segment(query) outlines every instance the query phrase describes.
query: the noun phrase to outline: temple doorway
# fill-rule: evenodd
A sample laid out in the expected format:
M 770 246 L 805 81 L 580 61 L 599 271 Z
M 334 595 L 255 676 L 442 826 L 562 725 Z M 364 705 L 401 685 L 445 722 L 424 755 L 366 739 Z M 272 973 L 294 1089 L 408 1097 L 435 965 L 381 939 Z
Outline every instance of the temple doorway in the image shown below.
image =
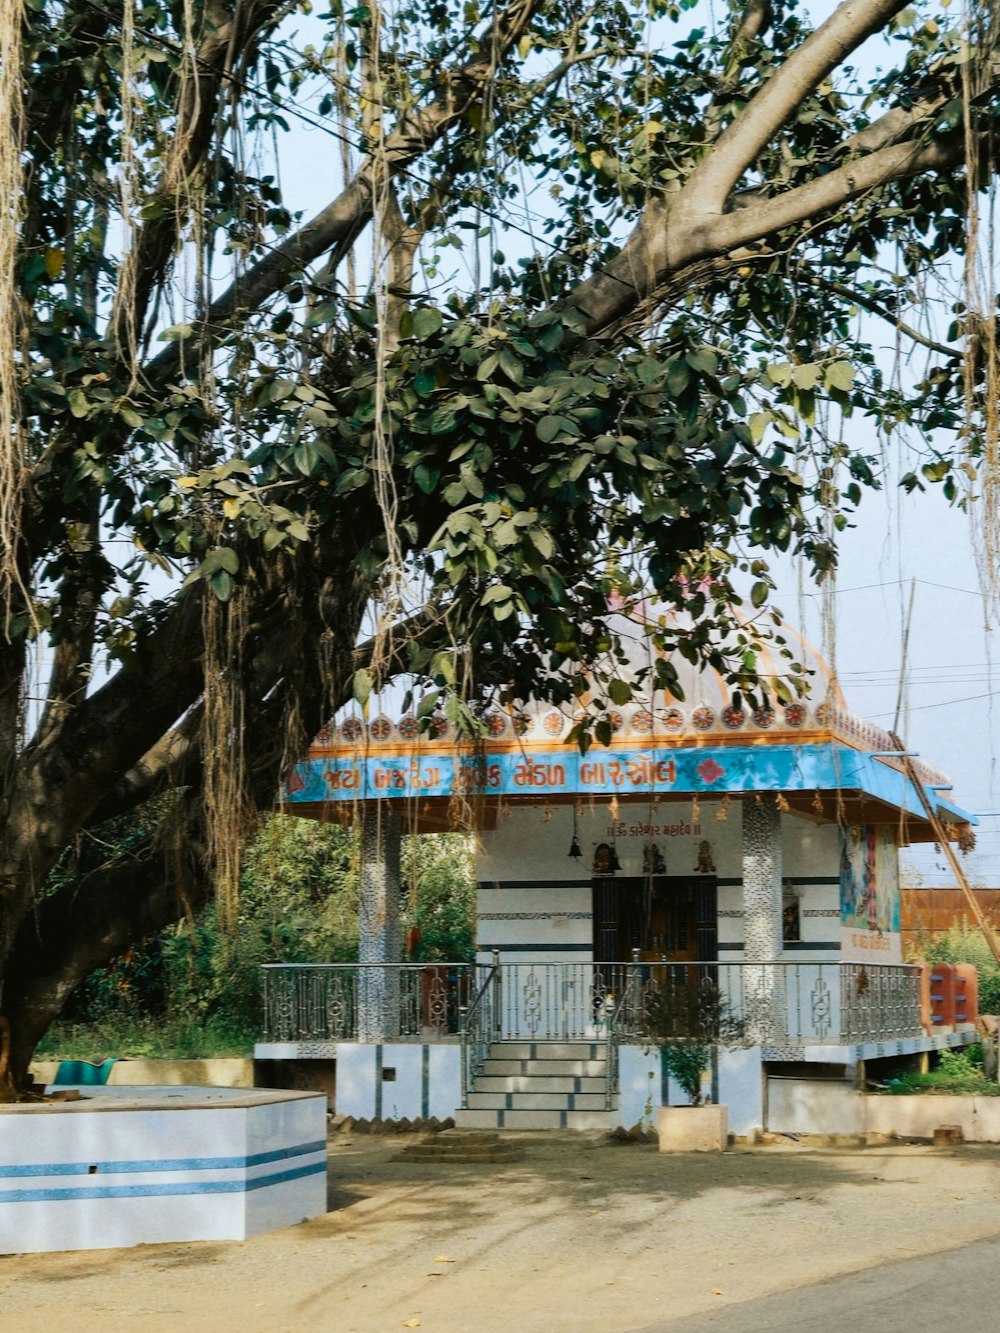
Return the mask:
M 706 876 L 641 876 L 637 877 L 601 877 L 593 879 L 593 956 L 595 963 L 625 963 L 633 961 L 637 949 L 640 962 L 714 962 L 717 957 L 717 887 L 715 878 Z

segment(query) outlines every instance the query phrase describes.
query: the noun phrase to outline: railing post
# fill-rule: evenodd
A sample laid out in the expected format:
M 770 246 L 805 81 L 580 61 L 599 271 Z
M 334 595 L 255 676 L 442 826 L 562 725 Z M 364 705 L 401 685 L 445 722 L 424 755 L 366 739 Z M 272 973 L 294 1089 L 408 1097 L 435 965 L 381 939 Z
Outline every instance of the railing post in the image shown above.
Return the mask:
M 500 955 L 498 950 L 492 950 L 493 981 L 493 1019 L 495 1031 L 498 1038 L 502 1035 L 502 979 L 500 967 Z
M 468 1064 L 469 1053 L 468 1046 L 467 1017 L 468 1007 L 465 1003 L 458 1006 L 458 1021 L 460 1045 L 461 1105 L 463 1109 L 467 1109 L 469 1087 Z

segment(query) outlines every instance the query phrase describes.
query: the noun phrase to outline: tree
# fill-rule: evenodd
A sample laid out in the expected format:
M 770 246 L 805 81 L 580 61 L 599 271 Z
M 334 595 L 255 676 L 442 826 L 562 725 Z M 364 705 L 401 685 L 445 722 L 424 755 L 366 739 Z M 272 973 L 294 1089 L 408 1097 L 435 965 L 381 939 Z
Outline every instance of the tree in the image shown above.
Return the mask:
M 972 5 L 968 32 L 934 6 L 884 0 L 841 4 L 814 30 L 793 0 L 704 5 L 694 0 L 505 0 L 456 8 L 430 0 L 333 8 L 299 40 L 296 0 L 190 0 L 122 6 L 100 0 L 22 0 L 0 32 L 0 185 L 8 204 L 0 234 L 0 549 L 6 609 L 0 646 L 0 973 L 10 1049 L 6 1096 L 23 1083 L 33 1045 L 83 976 L 217 890 L 231 915 L 239 844 L 256 811 L 273 804 L 282 773 L 337 706 L 403 671 L 473 737 L 484 696 L 575 698 L 589 670 L 605 699 L 624 700 L 607 604 L 648 585 L 691 619 L 655 629 L 654 680 L 671 684 L 670 651 L 718 665 L 735 689 L 754 690 L 769 587 L 767 551 L 797 549 L 820 573 L 833 565 L 835 536 L 877 474 L 877 460 L 840 427 L 850 412 L 915 440 L 911 486 L 939 480 L 953 497 L 981 451 L 992 485 L 996 450 L 994 303 L 961 296 L 963 264 L 975 289 L 974 212 L 996 168 L 997 17 L 991 4 Z M 331 200 L 310 219 L 282 196 L 278 157 L 309 123 Z M 130 849 L 81 875 L 53 875 L 112 817 L 135 826 Z M 942 338 L 910 315 L 932 273 L 955 278 L 953 325 Z M 858 311 L 927 362 L 891 375 L 858 328 Z M 867 39 L 881 40 L 882 67 L 862 76 L 851 62 Z M 611 734 L 599 700 L 579 731 L 581 745 Z M 732 628 L 745 583 L 755 620 L 750 631 Z
M 223 932 L 211 906 L 133 946 L 78 987 L 39 1049 L 61 1055 L 69 1053 L 94 1059 L 133 1055 L 211 1056 L 224 1052 L 245 1052 L 260 1031 L 260 965 L 271 963 L 349 963 L 358 959 L 360 837 L 338 824 L 275 814 L 267 818 L 244 854 L 237 920 Z M 406 891 L 400 923 L 402 934 L 417 944 L 412 962 L 466 962 L 474 955 L 476 886 L 471 838 L 458 832 L 404 838 L 401 861 Z M 105 850 L 89 844 L 72 872 L 79 877 L 108 858 Z M 106 841 L 115 831 L 106 824 L 101 832 Z

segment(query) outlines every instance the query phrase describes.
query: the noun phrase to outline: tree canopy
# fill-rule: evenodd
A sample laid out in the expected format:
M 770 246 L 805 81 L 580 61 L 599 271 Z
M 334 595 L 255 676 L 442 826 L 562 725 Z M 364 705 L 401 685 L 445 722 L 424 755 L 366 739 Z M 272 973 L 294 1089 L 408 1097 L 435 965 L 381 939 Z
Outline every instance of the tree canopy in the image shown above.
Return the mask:
M 757 640 L 768 631 L 769 552 L 795 551 L 820 575 L 834 565 L 836 534 L 880 475 L 880 443 L 900 433 L 913 451 L 906 486 L 940 483 L 953 501 L 979 485 L 987 517 L 997 508 L 996 301 L 977 243 L 997 163 L 1000 22 L 994 5 L 873 0 L 824 6 L 817 25 L 796 0 L 495 0 L 398 0 L 312 14 L 309 0 L 183 0 L 161 5 L 72 0 L 13 0 L 0 27 L 0 184 L 9 202 L 0 225 L 0 556 L 5 614 L 0 644 L 0 1008 L 11 1031 L 6 1091 L 22 1080 L 33 1045 L 83 976 L 239 875 L 232 852 L 251 812 L 272 805 L 281 775 L 335 708 L 403 672 L 471 736 L 483 696 L 575 698 L 589 676 L 618 704 L 632 687 L 619 674 L 607 606 L 648 587 L 688 617 L 653 629 L 655 684 L 671 685 L 670 652 L 713 662 L 738 690 L 758 687 Z M 128 848 L 78 876 L 51 875 L 109 820 L 130 816 L 137 831 Z M 328 182 L 328 202 L 310 217 L 294 197 L 306 178 Z M 609 736 L 600 696 L 580 729 L 581 744 Z

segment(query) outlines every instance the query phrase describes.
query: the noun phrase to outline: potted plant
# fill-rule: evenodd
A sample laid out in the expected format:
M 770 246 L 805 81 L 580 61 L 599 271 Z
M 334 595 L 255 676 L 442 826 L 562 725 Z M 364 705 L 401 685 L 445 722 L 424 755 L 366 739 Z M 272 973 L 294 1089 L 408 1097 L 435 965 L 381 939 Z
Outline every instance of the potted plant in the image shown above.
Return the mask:
M 693 977 L 688 967 L 671 970 L 661 981 L 650 984 L 645 1005 L 647 1033 L 651 1043 L 659 1048 L 663 1071 L 678 1085 L 688 1100 L 688 1105 L 660 1106 L 657 1120 L 660 1152 L 701 1151 L 723 1151 L 728 1141 L 728 1107 L 708 1101 L 704 1090 L 714 1047 L 737 1045 L 743 1036 L 744 1023 L 734 1014 L 711 976 Z

